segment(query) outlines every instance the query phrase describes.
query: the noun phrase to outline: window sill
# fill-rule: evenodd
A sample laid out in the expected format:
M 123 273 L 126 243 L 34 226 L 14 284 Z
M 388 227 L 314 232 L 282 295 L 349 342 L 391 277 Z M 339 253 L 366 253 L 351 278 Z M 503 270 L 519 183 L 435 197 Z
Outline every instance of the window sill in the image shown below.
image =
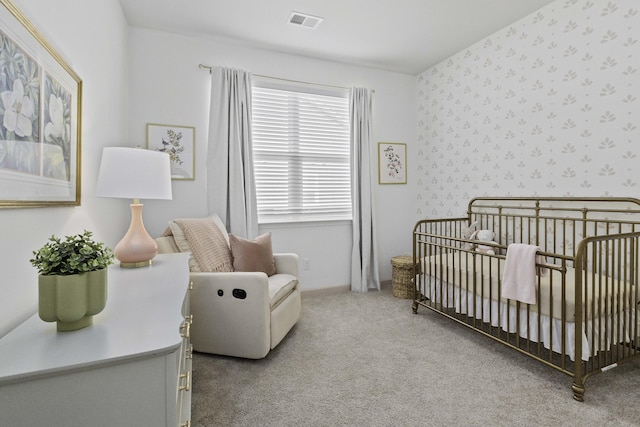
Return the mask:
M 333 220 L 327 219 L 322 220 L 288 220 L 268 222 L 261 222 L 258 224 L 260 228 L 282 228 L 303 227 L 334 226 L 349 225 L 353 224 L 351 219 L 337 219 Z

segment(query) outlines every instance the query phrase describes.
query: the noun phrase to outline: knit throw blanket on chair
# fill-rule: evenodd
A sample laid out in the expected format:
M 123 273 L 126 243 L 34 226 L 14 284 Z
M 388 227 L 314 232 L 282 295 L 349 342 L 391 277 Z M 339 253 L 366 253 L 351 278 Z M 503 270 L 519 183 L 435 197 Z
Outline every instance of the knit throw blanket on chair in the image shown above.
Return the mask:
M 220 230 L 210 218 L 193 218 L 191 219 L 176 219 L 174 221 L 183 231 L 192 253 L 202 272 L 229 272 L 233 271 L 233 264 L 230 249 L 224 236 Z

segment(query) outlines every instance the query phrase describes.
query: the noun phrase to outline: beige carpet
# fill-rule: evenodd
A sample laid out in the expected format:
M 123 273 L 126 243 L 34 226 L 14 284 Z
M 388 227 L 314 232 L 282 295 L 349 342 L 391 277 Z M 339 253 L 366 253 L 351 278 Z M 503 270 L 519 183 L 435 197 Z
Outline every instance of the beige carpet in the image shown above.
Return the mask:
M 423 308 L 415 316 L 411 310 L 411 301 L 392 297 L 389 285 L 382 291 L 363 294 L 344 293 L 303 297 L 303 317 L 281 344 L 264 359 L 255 361 L 195 353 L 194 357 L 192 417 L 193 426 L 523 426 L 640 426 L 640 360 L 590 378 L 586 384 L 585 403 L 572 400 L 571 378 Z

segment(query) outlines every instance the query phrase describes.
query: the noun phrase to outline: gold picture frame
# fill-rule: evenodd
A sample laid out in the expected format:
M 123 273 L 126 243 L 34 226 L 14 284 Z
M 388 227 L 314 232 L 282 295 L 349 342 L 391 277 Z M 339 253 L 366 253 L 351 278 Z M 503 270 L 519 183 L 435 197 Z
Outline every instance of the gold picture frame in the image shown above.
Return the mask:
M 63 206 L 78 206 L 81 202 L 81 117 L 82 81 L 79 77 L 33 25 L 10 0 L 0 0 L 0 73 L 4 78 L 0 80 L 0 208 L 21 208 Z
M 195 180 L 195 127 L 189 126 L 171 125 L 152 123 L 147 123 L 147 149 L 164 152 L 170 154 L 172 179 L 177 180 Z
M 378 142 L 378 166 L 379 184 L 407 184 L 407 172 L 406 168 L 407 162 L 406 144 L 402 143 Z

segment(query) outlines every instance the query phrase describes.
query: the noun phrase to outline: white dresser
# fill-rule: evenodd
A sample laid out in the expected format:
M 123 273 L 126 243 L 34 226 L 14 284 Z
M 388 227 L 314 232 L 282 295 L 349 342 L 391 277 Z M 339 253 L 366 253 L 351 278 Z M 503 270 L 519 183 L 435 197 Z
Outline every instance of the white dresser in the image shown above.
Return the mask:
M 126 269 L 111 265 L 108 274 L 108 295 L 106 308 L 94 317 L 93 325 L 74 332 L 57 332 L 55 323 L 44 323 L 36 314 L 0 339 L 0 426 L 172 426 L 190 426 L 191 390 L 191 347 L 189 341 L 189 330 L 192 319 L 189 310 L 189 287 L 188 254 L 157 255 L 150 267 Z

